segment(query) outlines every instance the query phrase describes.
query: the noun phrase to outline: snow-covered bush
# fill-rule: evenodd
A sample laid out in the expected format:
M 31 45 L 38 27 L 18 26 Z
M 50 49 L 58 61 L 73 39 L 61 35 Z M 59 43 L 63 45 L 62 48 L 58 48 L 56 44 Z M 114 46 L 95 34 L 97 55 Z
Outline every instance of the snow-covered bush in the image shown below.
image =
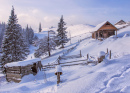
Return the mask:
M 39 57 L 43 55 L 47 55 L 47 53 L 50 57 L 51 53 L 50 52 L 55 49 L 56 45 L 56 43 L 55 43 L 53 38 L 44 37 L 44 38 L 40 40 L 40 44 L 38 49 L 35 51 L 34 55 L 35 57 Z

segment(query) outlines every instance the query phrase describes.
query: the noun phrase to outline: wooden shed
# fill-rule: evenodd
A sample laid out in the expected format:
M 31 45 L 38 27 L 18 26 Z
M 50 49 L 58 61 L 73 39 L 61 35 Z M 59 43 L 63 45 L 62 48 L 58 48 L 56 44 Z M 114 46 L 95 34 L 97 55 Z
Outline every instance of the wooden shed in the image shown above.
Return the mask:
M 92 34 L 92 38 L 97 39 L 107 38 L 113 35 L 116 35 L 117 37 L 117 31 L 118 29 L 113 25 L 109 22 L 107 21 L 104 22 L 98 25 L 93 29 Z
M 121 25 L 128 24 L 123 20 L 121 20 L 114 25 Z
M 41 59 L 37 58 L 38 59 L 34 59 L 25 61 L 14 62 L 5 64 L 4 68 L 5 66 L 6 78 L 6 79 L 8 82 L 13 81 L 17 83 L 19 83 L 21 80 L 23 76 L 31 74 L 36 75 L 39 70 L 41 70 L 42 66 L 41 61 Z

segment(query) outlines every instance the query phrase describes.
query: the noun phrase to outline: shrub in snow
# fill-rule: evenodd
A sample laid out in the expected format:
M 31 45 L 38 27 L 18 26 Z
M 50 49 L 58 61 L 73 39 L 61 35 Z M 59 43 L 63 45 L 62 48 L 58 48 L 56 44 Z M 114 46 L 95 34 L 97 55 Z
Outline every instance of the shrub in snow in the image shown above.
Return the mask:
M 55 43 L 53 38 L 50 38 L 46 37 L 42 39 L 41 38 L 39 48 L 35 51 L 34 55 L 35 57 L 39 57 L 43 55 L 47 55 L 47 53 L 50 57 L 51 53 L 50 52 L 55 49 L 56 45 L 56 43 Z

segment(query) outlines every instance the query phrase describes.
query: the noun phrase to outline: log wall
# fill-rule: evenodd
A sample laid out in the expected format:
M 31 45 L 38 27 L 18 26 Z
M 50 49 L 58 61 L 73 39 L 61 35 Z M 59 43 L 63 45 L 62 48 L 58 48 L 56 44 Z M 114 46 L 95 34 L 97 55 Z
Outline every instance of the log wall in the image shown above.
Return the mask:
M 24 66 L 18 66 L 8 67 L 4 68 L 6 69 L 6 79 L 8 82 L 13 81 L 17 83 L 19 83 L 21 80 L 23 76 L 31 74 L 35 75 L 38 74 L 32 71 L 32 67 L 35 65 L 31 64 L 30 65 Z M 37 71 L 35 72 L 39 72 L 38 71 L 42 66 L 41 61 L 37 61 L 39 62 L 36 62 L 36 69 Z

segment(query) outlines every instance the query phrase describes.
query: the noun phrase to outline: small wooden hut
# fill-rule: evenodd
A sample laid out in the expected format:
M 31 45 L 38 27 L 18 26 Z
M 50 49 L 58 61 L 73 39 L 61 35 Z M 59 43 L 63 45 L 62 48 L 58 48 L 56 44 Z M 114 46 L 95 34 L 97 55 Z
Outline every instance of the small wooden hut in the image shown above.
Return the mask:
M 6 79 L 8 82 L 13 81 L 17 83 L 19 83 L 21 80 L 23 76 L 31 74 L 36 75 L 40 68 L 40 71 L 42 67 L 41 60 L 42 59 L 37 59 L 39 58 L 25 61 L 14 62 L 5 64 L 4 68 L 5 66 L 6 78 Z
M 104 22 L 98 25 L 93 29 L 92 34 L 92 38 L 97 39 L 107 38 L 111 36 L 116 34 L 117 37 L 117 31 L 118 29 L 113 25 L 109 22 L 107 21 Z
M 123 20 L 121 20 L 114 25 L 121 25 L 128 24 Z

